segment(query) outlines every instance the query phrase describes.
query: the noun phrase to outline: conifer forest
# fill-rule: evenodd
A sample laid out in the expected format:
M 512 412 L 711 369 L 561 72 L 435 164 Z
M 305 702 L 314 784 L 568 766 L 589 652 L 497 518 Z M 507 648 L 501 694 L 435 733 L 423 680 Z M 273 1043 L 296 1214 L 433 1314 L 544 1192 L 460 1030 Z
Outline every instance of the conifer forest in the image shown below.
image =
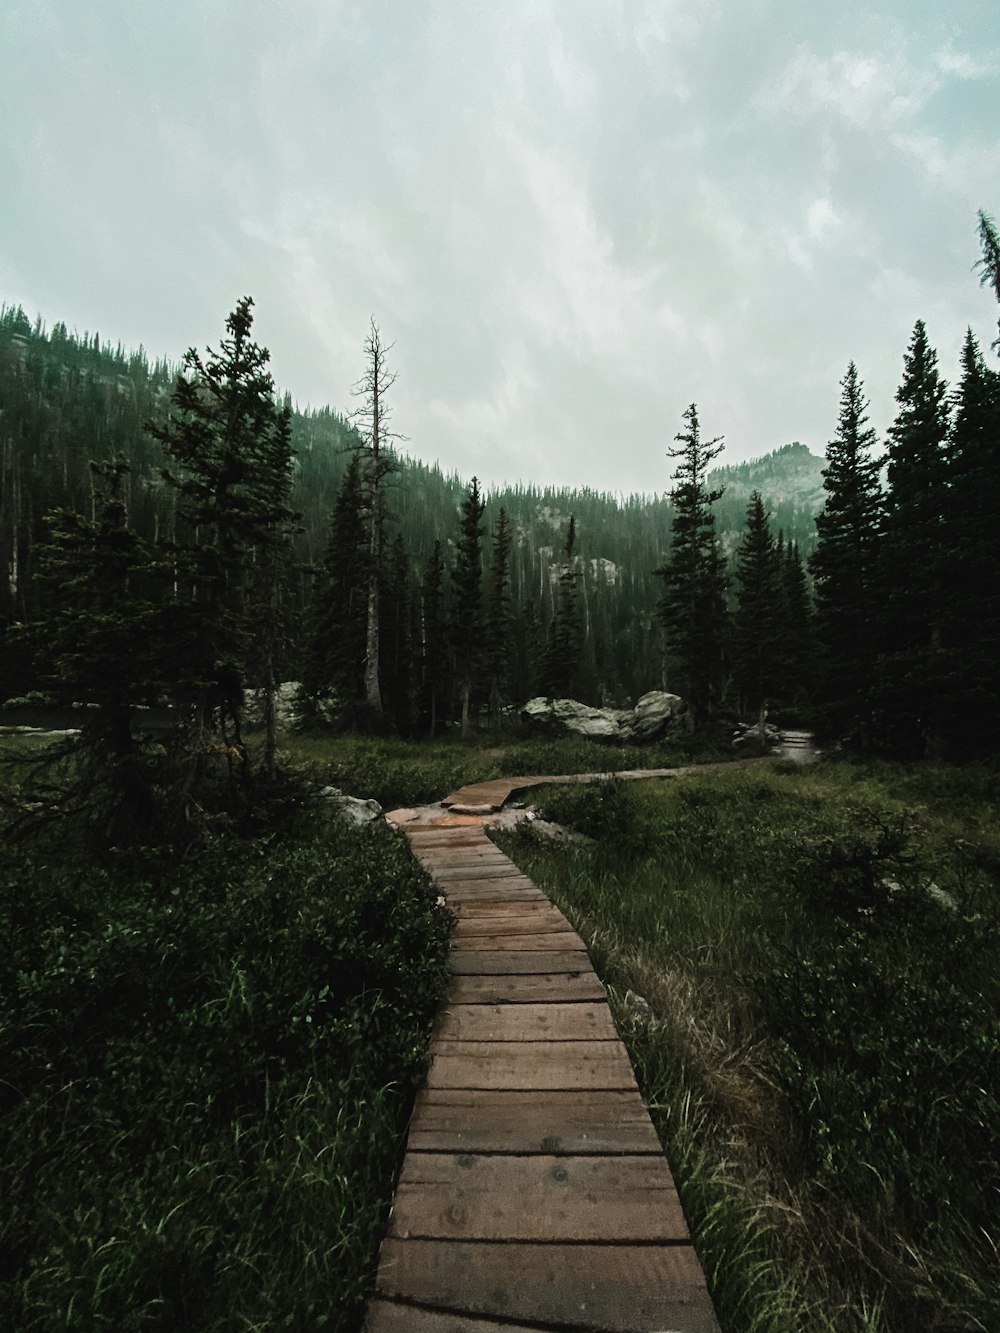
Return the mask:
M 5 306 L 0 319 L 0 677 L 4 697 L 97 705 L 120 759 L 134 749 L 134 707 L 158 704 L 189 713 L 198 732 L 241 754 L 245 691 L 261 690 L 266 712 L 279 684 L 295 680 L 304 725 L 429 737 L 449 727 L 509 726 L 526 700 L 537 693 L 617 706 L 657 687 L 687 698 L 699 723 L 764 714 L 803 721 L 828 738 L 901 756 L 965 757 L 994 752 L 1000 739 L 1000 533 L 994 516 L 1000 487 L 1000 382 L 991 350 L 967 332 L 957 385 L 943 382 L 930 329 L 918 318 L 903 356 L 896 415 L 883 442 L 869 425 L 862 367 L 847 365 L 824 461 L 796 442 L 751 463 L 725 466 L 723 437 L 708 436 L 694 403 L 664 429 L 664 470 L 641 496 L 518 485 L 492 490 L 404 454 L 395 428 L 392 354 L 375 319 L 359 339 L 354 410 L 297 410 L 274 383 L 249 296 L 221 321 L 215 348 L 188 351 L 180 368 Z M 992 219 L 979 215 L 979 277 L 1000 295 L 1000 242 Z

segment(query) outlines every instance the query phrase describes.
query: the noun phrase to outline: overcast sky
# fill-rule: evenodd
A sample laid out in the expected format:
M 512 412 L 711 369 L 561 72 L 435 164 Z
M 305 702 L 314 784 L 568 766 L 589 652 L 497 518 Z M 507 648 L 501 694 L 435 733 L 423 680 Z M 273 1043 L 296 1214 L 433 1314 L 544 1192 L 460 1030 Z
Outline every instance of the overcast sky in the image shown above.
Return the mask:
M 996 334 L 996 302 L 975 276 L 977 208 L 1000 214 L 1000 2 L 986 0 L 358 0 L 5 0 L 0 3 L 0 300 L 170 359 L 219 340 L 227 313 L 245 292 L 254 296 L 257 338 L 271 348 L 275 379 L 299 404 L 349 409 L 370 315 L 395 347 L 394 423 L 413 455 L 480 478 L 656 492 L 669 488 L 668 448 L 688 402 L 697 401 L 706 434 L 724 434 L 729 462 L 799 439 L 820 454 L 836 425 L 840 380 L 851 357 L 858 363 L 880 437 L 891 420 L 903 356 L 915 319 L 924 318 L 949 378 L 968 323 L 986 346 Z

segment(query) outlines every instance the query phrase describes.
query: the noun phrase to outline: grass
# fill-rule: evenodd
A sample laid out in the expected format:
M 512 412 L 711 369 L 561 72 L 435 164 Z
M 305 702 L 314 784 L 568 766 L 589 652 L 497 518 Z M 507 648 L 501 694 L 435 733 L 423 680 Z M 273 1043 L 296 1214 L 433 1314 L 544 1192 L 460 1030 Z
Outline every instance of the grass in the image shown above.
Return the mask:
M 304 771 L 313 779 L 339 787 L 351 795 L 376 799 L 386 808 L 433 802 L 466 784 L 500 777 L 621 771 L 626 769 L 666 767 L 701 759 L 732 758 L 732 752 L 715 743 L 686 737 L 660 745 L 637 747 L 608 746 L 581 738 L 542 739 L 520 735 L 479 733 L 466 739 L 456 736 L 420 743 L 395 739 L 378 740 L 360 736 L 286 736 L 280 754 L 285 765 Z
M 504 846 L 575 922 L 607 983 L 648 1103 L 667 1149 L 726 1333 L 935 1329 L 990 1330 L 1000 1326 L 996 1220 L 1000 1210 L 1000 985 L 994 964 L 1000 936 L 998 785 L 993 771 L 845 763 L 798 769 L 790 765 L 710 773 L 666 783 L 609 783 L 548 791 L 538 800 L 545 814 L 591 835 L 592 846 L 554 848 L 523 833 L 503 835 Z
M 52 843 L 6 849 L 0 867 L 0 1126 L 0 1327 L 21 1330 L 324 1328 L 355 1331 L 371 1280 L 413 1091 L 422 1078 L 429 1025 L 445 983 L 444 956 L 451 924 L 427 878 L 396 835 L 352 830 L 332 821 L 250 841 L 220 836 L 180 863 L 163 849 L 137 849 L 86 862 Z

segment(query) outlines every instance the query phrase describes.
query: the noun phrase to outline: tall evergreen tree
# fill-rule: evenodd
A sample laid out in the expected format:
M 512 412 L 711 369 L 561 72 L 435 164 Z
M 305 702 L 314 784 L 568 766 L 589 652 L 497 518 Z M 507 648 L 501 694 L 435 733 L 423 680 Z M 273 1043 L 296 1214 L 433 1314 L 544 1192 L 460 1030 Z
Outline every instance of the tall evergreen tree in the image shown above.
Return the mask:
M 289 509 L 292 480 L 291 406 L 288 397 L 276 418 L 275 430 L 269 432 L 265 442 L 269 467 L 277 492 L 274 498 L 276 505 L 270 522 L 264 525 L 260 540 L 254 550 L 249 582 L 248 599 L 256 624 L 251 640 L 250 667 L 262 698 L 265 740 L 262 764 L 266 777 L 272 781 L 276 775 L 277 737 L 277 697 L 282 669 L 286 666 L 291 630 L 288 601 L 293 537 L 298 530 L 298 516 Z
M 826 497 L 823 510 L 817 518 L 817 547 L 810 562 L 815 584 L 816 624 L 821 666 L 817 690 L 821 729 L 831 736 L 853 735 L 864 747 L 871 743 L 872 698 L 876 649 L 874 644 L 876 557 L 881 509 L 880 464 L 871 454 L 876 440 L 875 430 L 869 427 L 863 385 L 852 360 L 842 381 L 838 431 L 828 446 L 823 481 Z
M 513 621 L 510 580 L 510 557 L 512 541 L 512 531 L 506 509 L 501 507 L 494 528 L 486 616 L 485 663 L 488 686 L 490 723 L 494 728 L 500 724 L 502 708 L 510 684 L 512 657 L 512 625 Z
M 95 490 L 95 518 L 64 509 L 48 515 L 49 539 L 39 550 L 40 573 L 46 596 L 41 616 L 26 627 L 21 640 L 32 645 L 42 666 L 48 691 L 61 703 L 86 703 L 79 740 L 74 744 L 76 781 L 63 796 L 68 803 L 86 808 L 100 836 L 110 841 L 140 836 L 155 820 L 154 781 L 135 722 L 136 706 L 154 703 L 170 660 L 161 609 L 155 596 L 158 569 L 152 552 L 128 525 L 122 495 L 127 466 L 121 459 L 109 464 L 92 464 Z
M 555 609 L 541 668 L 540 689 L 546 697 L 573 697 L 578 678 L 583 637 L 579 592 L 579 575 L 575 561 L 576 526 L 575 516 L 571 514 L 563 553 L 564 558 L 558 581 Z
M 412 732 L 413 712 L 411 691 L 412 677 L 411 609 L 412 597 L 409 560 L 402 536 L 397 534 L 390 548 L 383 572 L 383 584 L 380 594 L 382 624 L 380 632 L 381 665 L 380 670 L 384 708 L 401 734 L 407 735 Z
M 1000 234 L 993 219 L 980 210 L 978 214 L 979 234 L 982 252 L 982 257 L 977 266 L 980 268 L 980 280 L 982 285 L 990 285 L 1000 302 Z M 1000 349 L 1000 337 L 993 346 Z
M 453 594 L 451 638 L 454 661 L 454 677 L 459 694 L 462 735 L 467 735 L 470 729 L 472 700 L 480 679 L 482 663 L 482 525 L 485 503 L 480 496 L 478 479 L 473 477 L 461 507 L 460 533 L 452 575 Z
M 769 528 L 769 518 L 759 492 L 753 491 L 747 510 L 747 525 L 737 557 L 738 599 L 733 628 L 734 672 L 742 706 L 763 722 L 769 702 L 773 703 L 781 688 L 781 647 L 783 603 L 782 559 Z
M 778 642 L 779 682 L 778 697 L 783 706 L 799 710 L 812 699 L 815 674 L 815 647 L 812 608 L 806 572 L 796 543 L 787 543 L 781 555 L 782 616 Z
M 428 735 L 434 738 L 442 722 L 445 701 L 448 697 L 448 619 L 445 604 L 443 542 L 436 540 L 424 574 L 421 601 L 422 605 L 421 626 L 422 641 L 421 664 L 421 718 Z
M 303 713 L 315 721 L 322 696 L 332 695 L 341 721 L 354 724 L 360 719 L 364 693 L 364 669 L 367 635 L 368 581 L 368 528 L 365 518 L 360 456 L 353 454 L 346 469 L 331 519 L 329 537 L 323 564 L 315 582 L 312 611 L 312 623 L 303 664 Z
M 936 354 L 928 343 L 924 321 L 917 321 L 905 359 L 903 379 L 895 396 L 900 409 L 889 431 L 888 484 L 878 561 L 881 634 L 877 697 L 881 742 L 908 758 L 943 752 L 942 704 L 949 688 L 944 636 L 949 533 L 944 526 L 947 500 L 949 412 L 946 383 L 939 377 Z
M 250 668 L 256 613 L 250 602 L 253 563 L 258 553 L 277 543 L 292 517 L 288 503 L 292 457 L 289 443 L 287 414 L 276 405 L 267 349 L 252 341 L 252 298 L 243 297 L 226 321 L 227 334 L 217 352 L 209 349 L 204 358 L 190 348 L 174 388 L 171 413 L 165 425 L 150 424 L 150 432 L 162 443 L 172 463 L 162 476 L 177 493 L 177 516 L 185 531 L 174 551 L 181 617 L 186 620 L 185 664 L 175 685 L 179 702 L 192 704 L 192 734 L 187 745 L 191 781 L 198 782 L 204 771 L 208 738 L 219 735 L 233 775 L 234 761 L 244 782 L 250 777 L 241 726 L 244 688 Z
M 986 366 L 974 335 L 968 330 L 962 354 L 962 376 L 956 392 L 950 444 L 949 487 L 946 495 L 949 561 L 945 573 L 944 595 L 946 618 L 945 640 L 949 659 L 948 722 L 948 751 L 956 759 L 1000 752 L 1000 579 L 1000 526 L 996 518 L 997 497 L 1000 493 L 1000 376 Z
M 706 442 L 702 440 L 696 404 L 692 403 L 683 415 L 687 428 L 674 437 L 680 446 L 669 450 L 667 456 L 678 460 L 670 497 L 673 504 L 673 525 L 669 559 L 656 573 L 664 579 L 664 592 L 658 611 L 665 635 L 667 657 L 674 669 L 669 675 L 670 685 L 686 698 L 698 723 L 713 715 L 721 695 L 726 624 L 725 571 L 716 535 L 712 505 L 723 495 L 721 490 L 709 491 L 707 481 L 709 465 L 722 451 L 721 436 Z

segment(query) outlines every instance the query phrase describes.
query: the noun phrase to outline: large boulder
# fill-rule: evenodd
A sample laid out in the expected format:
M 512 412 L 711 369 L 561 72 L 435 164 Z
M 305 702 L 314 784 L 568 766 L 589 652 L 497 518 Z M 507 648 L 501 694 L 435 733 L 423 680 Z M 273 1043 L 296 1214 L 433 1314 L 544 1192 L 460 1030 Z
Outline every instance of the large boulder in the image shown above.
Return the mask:
M 533 698 L 522 708 L 522 717 L 533 729 L 558 734 L 572 734 L 607 743 L 646 743 L 656 741 L 680 731 L 689 731 L 691 726 L 690 713 L 684 701 L 678 696 L 661 691 L 651 691 L 642 697 L 633 709 L 596 708 L 568 699 Z
M 366 825 L 382 818 L 383 812 L 381 805 L 373 799 L 358 798 L 344 793 L 334 786 L 326 786 L 320 790 L 319 795 L 332 809 L 356 825 Z

